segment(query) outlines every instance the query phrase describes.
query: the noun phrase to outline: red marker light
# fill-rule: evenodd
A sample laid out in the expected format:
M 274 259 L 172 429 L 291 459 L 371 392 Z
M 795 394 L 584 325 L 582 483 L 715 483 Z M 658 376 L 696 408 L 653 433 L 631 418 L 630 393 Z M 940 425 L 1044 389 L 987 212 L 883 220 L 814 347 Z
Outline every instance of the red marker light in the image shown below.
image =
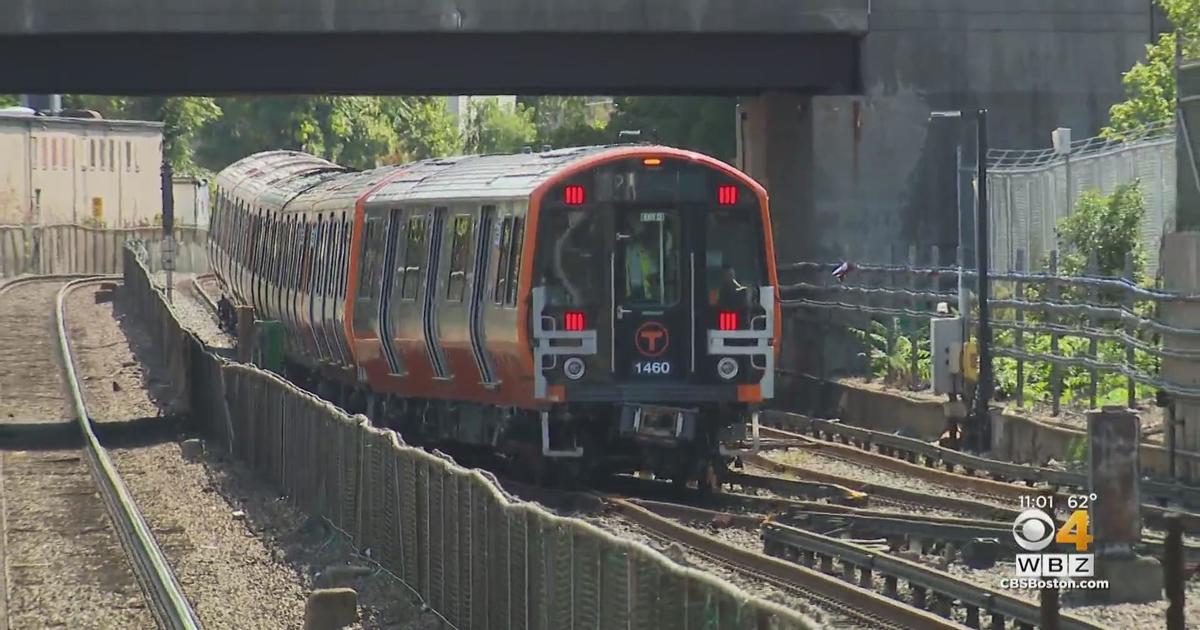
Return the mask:
M 718 328 L 722 331 L 730 331 L 737 330 L 738 326 L 738 316 L 737 312 L 729 311 L 720 311 L 718 319 Z
M 576 206 L 584 204 L 585 198 L 585 191 L 583 185 L 569 185 L 564 188 L 564 201 L 566 205 Z
M 737 204 L 738 192 L 737 186 L 732 185 L 720 185 L 717 192 L 718 204 L 724 206 L 729 206 Z
M 585 316 L 583 312 L 575 311 L 568 311 L 564 313 L 564 330 L 569 331 L 576 332 L 585 330 L 586 325 L 585 320 Z

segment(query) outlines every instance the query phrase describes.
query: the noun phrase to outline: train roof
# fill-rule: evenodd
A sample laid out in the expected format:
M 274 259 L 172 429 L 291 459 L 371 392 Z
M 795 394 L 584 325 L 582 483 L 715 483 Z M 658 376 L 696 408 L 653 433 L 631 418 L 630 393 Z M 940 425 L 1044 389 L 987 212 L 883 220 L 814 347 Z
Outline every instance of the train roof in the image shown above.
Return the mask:
M 307 210 L 332 199 L 357 198 L 370 193 L 365 201 L 387 203 L 457 199 L 499 199 L 527 197 L 541 184 L 581 162 L 640 153 L 675 155 L 683 159 L 712 160 L 697 153 L 659 145 L 605 145 L 567 148 L 541 152 L 491 155 L 474 155 L 429 159 L 403 165 L 387 166 L 360 172 L 355 172 L 318 157 L 294 151 L 272 151 L 255 154 L 233 163 L 218 175 L 218 185 L 244 199 L 259 199 L 276 208 Z

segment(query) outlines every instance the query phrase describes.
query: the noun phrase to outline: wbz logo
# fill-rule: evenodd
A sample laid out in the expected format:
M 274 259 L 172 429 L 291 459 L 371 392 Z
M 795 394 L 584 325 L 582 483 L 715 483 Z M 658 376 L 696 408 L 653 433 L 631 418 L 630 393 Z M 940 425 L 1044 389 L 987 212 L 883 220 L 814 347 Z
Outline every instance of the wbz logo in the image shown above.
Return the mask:
M 1074 544 L 1077 552 L 1086 552 L 1093 539 L 1088 532 L 1089 519 L 1087 510 L 1074 510 L 1061 528 L 1056 528 L 1050 516 L 1038 509 L 1029 509 L 1018 515 L 1013 525 L 1013 535 L 1018 547 L 1031 553 L 1016 554 L 1017 577 L 1094 577 L 1095 563 L 1094 553 L 1049 554 L 1039 553 L 1055 542 L 1062 544 Z

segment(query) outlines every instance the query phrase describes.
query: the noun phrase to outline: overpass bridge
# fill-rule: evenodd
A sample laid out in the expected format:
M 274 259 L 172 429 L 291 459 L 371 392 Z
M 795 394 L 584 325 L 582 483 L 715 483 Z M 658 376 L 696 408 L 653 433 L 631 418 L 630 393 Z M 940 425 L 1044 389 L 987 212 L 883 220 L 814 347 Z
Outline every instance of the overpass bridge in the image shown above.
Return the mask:
M 782 262 L 847 258 L 862 262 L 906 262 L 909 247 L 939 245 L 942 260 L 918 262 L 951 264 L 961 224 L 970 235 L 974 202 L 970 175 L 974 130 L 969 124 L 930 124 L 930 110 L 988 108 L 991 144 L 1014 149 L 1045 147 L 1055 126 L 1071 127 L 1080 138 L 1095 135 L 1107 121 L 1108 107 L 1124 98 L 1121 78 L 1166 24 L 1147 0 L 687 0 L 8 0 L 0 22 L 0 92 L 48 93 L 185 94 L 272 93 L 735 94 L 743 97 L 737 122 L 738 166 L 764 184 L 771 194 L 775 232 Z M 956 148 L 962 152 L 964 169 L 956 168 Z
M 0 16 L 0 56 L 8 60 L 0 72 L 0 90 L 30 93 L 62 92 L 211 94 L 255 92 L 594 94 L 602 85 L 604 93 L 705 93 L 749 94 L 772 90 L 830 94 L 860 91 L 859 43 L 868 29 L 870 0 L 308 0 L 15 0 Z

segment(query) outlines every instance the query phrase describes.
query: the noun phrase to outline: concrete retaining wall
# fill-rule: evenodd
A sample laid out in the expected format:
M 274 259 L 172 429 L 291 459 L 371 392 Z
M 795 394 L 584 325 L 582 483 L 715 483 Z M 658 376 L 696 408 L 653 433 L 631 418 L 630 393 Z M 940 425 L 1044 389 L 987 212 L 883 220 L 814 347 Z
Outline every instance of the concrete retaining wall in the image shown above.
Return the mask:
M 846 380 L 821 382 L 809 377 L 795 376 L 784 379 L 792 396 L 785 396 L 784 401 L 808 400 L 810 404 L 793 406 L 793 410 L 819 417 L 838 418 L 849 424 L 880 431 L 893 432 L 903 430 L 911 436 L 931 441 L 937 439 L 946 426 L 942 405 L 944 399 L 920 392 L 901 392 L 876 384 Z M 1016 462 L 1043 465 L 1051 459 L 1061 462 L 1067 460 L 1086 438 L 1086 432 L 1024 416 L 997 410 L 992 413 L 992 447 L 989 457 Z M 1144 443 L 1140 454 L 1142 470 L 1147 474 L 1166 478 L 1169 473 L 1169 452 L 1162 446 Z M 1181 476 L 1187 468 L 1185 461 L 1200 466 L 1200 453 L 1180 451 L 1176 453 L 1177 469 Z

